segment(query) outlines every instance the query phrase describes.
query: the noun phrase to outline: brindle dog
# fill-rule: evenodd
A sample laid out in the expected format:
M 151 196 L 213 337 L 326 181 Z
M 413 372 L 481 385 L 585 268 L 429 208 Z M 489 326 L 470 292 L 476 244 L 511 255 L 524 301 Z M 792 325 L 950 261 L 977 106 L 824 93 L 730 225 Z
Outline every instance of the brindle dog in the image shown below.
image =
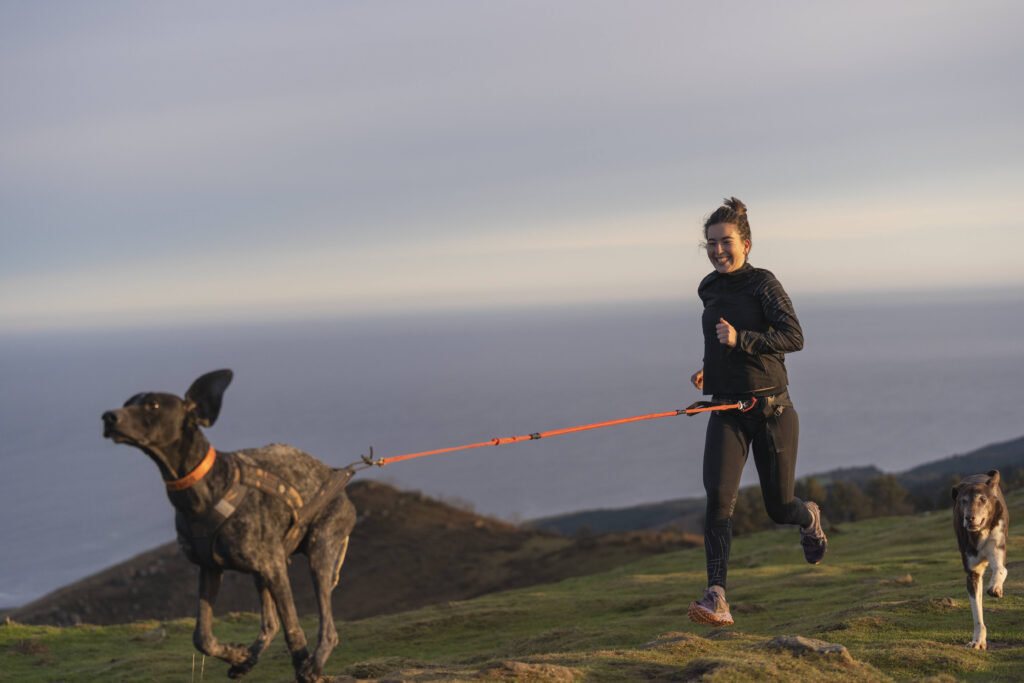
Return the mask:
M 987 649 L 987 630 L 983 620 L 982 599 L 982 581 L 986 566 L 991 564 L 991 577 L 987 592 L 992 597 L 1000 598 L 1003 594 L 1003 586 L 1007 573 L 1005 561 L 1009 519 L 1007 507 L 999 487 L 1000 475 L 998 470 L 991 470 L 986 474 L 971 475 L 952 488 L 952 497 L 954 501 L 954 524 L 966 577 L 967 592 L 970 600 L 974 625 L 974 636 L 968 646 L 977 649 Z
M 104 437 L 140 448 L 156 463 L 168 489 L 168 497 L 175 508 L 178 539 L 188 559 L 199 565 L 199 607 L 193 643 L 202 653 L 230 662 L 229 676 L 236 679 L 251 670 L 282 624 L 298 681 L 320 681 L 325 663 L 338 640 L 331 609 L 331 594 L 336 584 L 357 514 L 343 489 L 353 470 L 335 470 L 300 450 L 281 444 L 232 452 L 215 452 L 199 428 L 211 426 L 219 415 L 223 394 L 234 375 L 228 369 L 205 374 L 194 382 L 183 399 L 168 393 L 142 393 L 131 397 L 121 409 L 103 413 Z M 213 606 L 225 568 L 252 574 L 261 601 L 262 621 L 260 633 L 251 646 L 219 642 L 212 633 Z M 320 624 L 318 644 L 311 656 L 297 616 L 286 568 L 289 556 L 297 552 L 308 556 L 319 608 Z

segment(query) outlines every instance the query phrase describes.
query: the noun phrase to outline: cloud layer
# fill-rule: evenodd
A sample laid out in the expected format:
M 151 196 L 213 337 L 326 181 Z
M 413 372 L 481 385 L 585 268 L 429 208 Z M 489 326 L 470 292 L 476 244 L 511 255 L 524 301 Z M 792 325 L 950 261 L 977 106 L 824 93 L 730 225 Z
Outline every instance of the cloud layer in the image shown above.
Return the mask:
M 270 316 L 289 311 L 350 311 L 686 296 L 708 267 L 698 249 L 701 220 L 724 195 L 736 194 L 751 206 L 756 263 L 775 270 L 790 289 L 816 291 L 1024 284 L 1015 256 L 1024 243 L 1020 232 L 1024 96 L 1015 75 L 1024 54 L 1014 34 L 1024 10 L 1010 2 L 815 3 L 698 5 L 690 3 L 307 3 L 292 9 L 270 3 L 8 4 L 0 8 L 0 83 L 7 94 L 0 118 L 0 325 L 31 327 L 202 315 Z

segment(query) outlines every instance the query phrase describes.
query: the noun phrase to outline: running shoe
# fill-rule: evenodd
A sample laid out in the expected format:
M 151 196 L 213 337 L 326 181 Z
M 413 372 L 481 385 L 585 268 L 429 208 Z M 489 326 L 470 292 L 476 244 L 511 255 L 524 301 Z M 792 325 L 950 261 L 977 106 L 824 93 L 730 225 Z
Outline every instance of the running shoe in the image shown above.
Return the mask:
M 691 622 L 719 627 L 732 625 L 734 621 L 730 613 L 728 604 L 725 598 L 724 589 L 718 586 L 714 586 L 704 590 L 704 597 L 700 601 L 690 602 L 688 614 Z
M 827 549 L 827 538 L 821 526 L 821 515 L 819 507 L 816 503 L 808 501 L 805 505 L 812 516 L 812 523 L 806 528 L 801 528 L 801 543 L 807 562 L 811 564 L 819 564 L 825 556 Z

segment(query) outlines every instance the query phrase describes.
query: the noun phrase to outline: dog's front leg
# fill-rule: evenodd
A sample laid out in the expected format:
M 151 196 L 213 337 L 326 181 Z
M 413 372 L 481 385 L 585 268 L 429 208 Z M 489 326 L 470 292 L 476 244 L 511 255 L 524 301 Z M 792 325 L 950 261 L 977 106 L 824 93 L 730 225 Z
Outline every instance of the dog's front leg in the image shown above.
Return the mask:
M 228 674 L 230 678 L 239 678 L 249 672 L 257 663 L 262 653 L 273 639 L 279 629 L 279 624 L 276 605 L 269 590 L 258 575 L 253 575 L 261 605 L 261 629 L 257 638 L 249 648 L 249 656 L 245 662 L 231 667 Z
M 995 549 L 992 554 L 990 564 L 992 573 L 990 583 L 987 592 L 991 597 L 1001 598 L 1003 595 L 1003 585 L 1008 572 L 1005 563 L 1005 545 L 1004 547 Z
M 982 597 L 983 574 L 985 567 L 985 563 L 981 563 L 967 571 L 966 582 L 968 595 L 970 600 L 974 626 L 974 636 L 972 641 L 967 645 L 971 648 L 985 650 L 987 649 L 987 631 L 983 620 Z
M 201 652 L 209 656 L 216 657 L 237 666 L 245 662 L 250 652 L 244 646 L 237 644 L 221 644 L 212 633 L 213 609 L 222 578 L 222 570 L 201 567 L 199 571 L 199 599 L 197 621 L 193 639 L 195 647 Z

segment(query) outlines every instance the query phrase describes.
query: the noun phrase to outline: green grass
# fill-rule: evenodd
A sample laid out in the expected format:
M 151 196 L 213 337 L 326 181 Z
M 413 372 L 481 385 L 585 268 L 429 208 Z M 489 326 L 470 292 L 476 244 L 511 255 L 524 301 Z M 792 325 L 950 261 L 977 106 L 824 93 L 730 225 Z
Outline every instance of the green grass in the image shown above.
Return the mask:
M 404 679 L 469 680 L 486 669 L 480 680 L 524 679 L 549 680 L 570 672 L 579 680 L 835 680 L 1016 680 L 1024 657 L 1024 573 L 1011 565 L 1003 600 L 985 599 L 990 651 L 966 649 L 973 628 L 949 512 L 848 523 L 831 533 L 827 562 L 814 568 L 803 561 L 796 532 L 789 528 L 734 539 L 728 595 L 737 624 L 719 631 L 691 624 L 686 617 L 687 604 L 699 595 L 705 578 L 702 548 L 658 556 L 605 573 L 392 615 L 339 624 L 340 643 L 328 665 L 329 674 L 375 679 L 399 671 Z M 109 627 L 80 626 L 62 629 L 12 624 L 0 627 L 0 680 L 65 681 L 225 680 L 227 664 L 203 658 L 192 650 L 190 619 Z M 852 663 L 833 655 L 796 655 L 764 646 L 778 635 L 797 635 L 843 644 L 853 657 Z M 246 681 L 283 681 L 292 679 L 289 660 L 280 634 Z M 242 614 L 219 618 L 214 629 L 220 639 L 249 643 L 259 626 L 256 615 Z M 1024 555 L 1024 542 L 1018 542 L 1021 524 L 1013 524 L 1008 560 Z M 491 668 L 507 660 L 562 669 Z M 1014 519 L 1024 519 L 1023 497 L 1010 500 Z M 311 639 L 316 635 L 315 619 L 303 620 Z

